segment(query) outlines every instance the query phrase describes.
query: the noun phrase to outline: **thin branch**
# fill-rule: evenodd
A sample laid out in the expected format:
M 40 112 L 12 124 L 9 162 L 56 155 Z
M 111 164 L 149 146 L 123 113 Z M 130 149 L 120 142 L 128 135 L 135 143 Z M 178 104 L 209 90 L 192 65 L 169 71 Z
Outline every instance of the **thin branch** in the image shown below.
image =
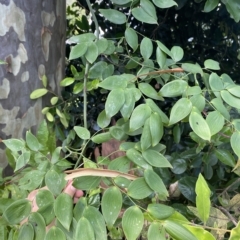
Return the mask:
M 88 7 L 92 15 L 93 20 L 95 25 L 96 31 L 96 38 L 99 39 L 99 36 L 100 34 L 98 22 L 96 16 L 92 7 L 89 0 L 86 0 Z
M 227 214 L 227 216 L 236 227 L 237 225 L 237 221 L 227 210 L 220 206 L 218 206 L 219 210 L 221 210 L 226 216 Z

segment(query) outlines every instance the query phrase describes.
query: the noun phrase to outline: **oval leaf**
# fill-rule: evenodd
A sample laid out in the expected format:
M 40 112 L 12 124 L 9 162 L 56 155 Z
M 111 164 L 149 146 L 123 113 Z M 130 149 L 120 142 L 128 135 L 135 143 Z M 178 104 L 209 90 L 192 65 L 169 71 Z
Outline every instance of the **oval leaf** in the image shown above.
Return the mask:
M 86 51 L 85 56 L 88 62 L 92 64 L 93 64 L 93 62 L 97 59 L 98 55 L 98 48 L 96 44 L 97 43 L 91 42 L 88 46 L 87 53 Z
M 157 145 L 160 141 L 163 135 L 163 131 L 164 132 L 162 120 L 160 116 L 157 112 L 155 112 L 151 114 L 150 119 L 150 123 L 149 121 L 150 126 L 151 138 L 151 142 L 153 147 Z
M 130 207 L 125 211 L 123 215 L 122 222 L 123 231 L 125 235 L 128 240 L 132 240 L 137 239 L 137 238 L 140 234 L 142 230 L 144 222 L 144 217 L 142 212 L 137 206 L 133 206 L 131 207 Z
M 44 239 L 44 237 L 46 233 L 46 225 L 44 219 L 41 214 L 37 212 L 32 212 L 34 213 L 31 213 L 28 219 L 29 223 L 31 223 L 34 229 L 34 240 L 40 240 Z
M 125 14 L 124 14 L 119 11 L 112 9 L 99 9 L 99 12 L 107 19 L 111 22 L 115 23 L 116 24 L 124 24 L 126 22 L 126 18 Z
M 137 151 L 138 150 L 132 148 L 132 149 L 127 150 L 126 155 L 128 158 L 129 159 L 134 163 L 139 166 L 146 169 L 151 168 L 151 167 L 144 159 L 141 153 Z
M 140 46 L 140 50 L 142 57 L 143 55 L 144 60 L 146 60 L 150 58 L 153 52 L 153 46 L 152 42 L 149 38 L 145 37 L 144 37 L 141 42 Z
M 93 189 L 99 186 L 99 185 L 101 181 L 101 177 L 91 176 L 81 176 L 83 177 L 79 177 L 74 180 L 73 186 L 78 189 L 84 190 L 88 190 Z
M 166 97 L 174 97 L 181 96 L 185 90 L 186 90 L 188 85 L 186 81 L 182 80 L 175 80 L 166 84 L 161 88 L 160 92 L 161 96 Z
M 51 227 L 49 231 L 47 233 L 45 238 L 43 239 L 46 240 L 66 240 L 66 237 L 64 233 L 60 228 L 54 226 L 52 227 Z
M 77 126 L 75 126 L 74 129 L 77 134 L 81 139 L 85 139 L 85 140 L 90 138 L 90 134 L 89 130 L 83 127 Z
M 218 62 L 211 59 L 207 59 L 209 60 L 205 60 L 204 63 L 205 68 L 215 70 L 220 70 L 219 63 Z M 211 2 L 214 2 L 214 0 L 211 0 Z
M 239 109 L 240 109 L 240 99 L 236 97 L 231 94 L 226 90 L 222 90 L 221 92 L 221 96 L 224 101 L 229 105 L 232 107 Z
M 127 28 L 125 31 L 125 37 L 128 44 L 133 50 L 134 52 L 137 49 L 138 45 L 138 38 L 137 34 L 135 30 L 131 28 Z
M 172 47 L 171 51 L 172 55 L 172 59 L 176 62 L 180 61 L 183 57 L 184 53 L 182 48 L 178 46 L 173 46 L 175 47 Z
M 161 220 L 169 218 L 174 212 L 174 209 L 173 208 L 162 204 L 154 203 L 153 204 L 149 204 L 147 208 L 147 212 L 148 212 L 155 218 Z
M 108 118 L 104 109 L 99 115 L 97 119 L 97 123 L 100 128 L 104 128 L 108 126 L 110 124 L 111 120 L 111 118 Z
M 19 231 L 18 240 L 33 240 L 34 238 L 34 230 L 32 225 L 28 223 L 23 225 L 22 225 Z M 1 239 L 7 239 L 5 238 L 4 237 L 4 236 L 2 236 L 3 238 Z M 1 236 L 1 233 L 0 235 Z
M 223 116 L 220 112 L 216 111 L 212 111 L 214 112 L 210 112 L 207 116 L 206 121 L 210 129 L 211 135 L 213 135 L 217 133 L 223 128 L 225 121 Z
M 224 164 L 229 166 L 234 167 L 236 164 L 236 162 L 233 156 L 228 150 L 222 149 L 215 149 L 214 152 L 219 160 Z
M 83 42 L 81 43 L 76 45 L 72 47 L 70 53 L 69 60 L 72 60 L 78 58 L 82 56 L 86 53 L 88 47 L 88 43 L 87 42 Z
M 237 131 L 233 133 L 230 140 L 231 146 L 234 152 L 238 157 L 239 159 L 240 157 L 240 146 L 239 148 L 240 144 L 240 133 Z
M 107 227 L 112 227 L 118 217 L 122 207 L 122 195 L 120 191 L 117 187 L 110 187 L 112 188 L 108 188 L 104 193 L 102 198 L 101 207 L 103 216 L 107 225 Z
M 75 238 L 79 240 L 95 240 L 94 231 L 92 226 L 89 221 L 85 217 L 81 217 L 78 222 L 76 228 Z
M 30 99 L 36 99 L 41 97 L 45 95 L 46 93 L 47 95 L 48 90 L 44 88 L 40 89 L 37 89 L 33 91 L 30 95 Z

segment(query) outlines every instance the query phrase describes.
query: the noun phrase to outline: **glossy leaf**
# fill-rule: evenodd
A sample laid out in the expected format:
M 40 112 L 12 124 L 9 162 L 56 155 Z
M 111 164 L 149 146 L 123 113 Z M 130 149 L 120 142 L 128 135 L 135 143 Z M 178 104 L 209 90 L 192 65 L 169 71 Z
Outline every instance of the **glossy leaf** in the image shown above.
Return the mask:
M 30 214 L 31 210 L 31 204 L 28 200 L 24 199 L 20 199 L 15 201 L 6 208 L 3 213 L 3 216 L 11 226 L 12 225 L 18 224 Z
M 150 117 L 151 111 L 150 107 L 148 105 L 144 104 L 140 104 L 134 109 L 130 119 L 129 127 L 130 125 L 130 131 L 134 131 L 138 129 L 143 126 L 147 118 L 148 119 Z
M 134 52 L 138 47 L 138 36 L 135 30 L 131 28 L 127 28 L 125 31 L 125 37 L 128 44 L 133 50 Z
M 182 178 L 178 181 L 178 187 L 180 191 L 184 196 L 185 197 L 189 200 L 193 202 L 195 202 L 196 194 L 195 192 L 196 178 L 187 176 Z
M 66 240 L 66 237 L 63 231 L 59 228 L 55 226 L 51 227 L 49 231 L 47 233 L 45 238 L 43 239 L 46 240 Z
M 156 100 L 162 100 L 162 97 L 159 95 L 158 94 L 156 90 L 148 83 L 139 83 L 139 85 L 138 86 L 141 92 L 148 97 Z
M 81 43 L 80 43 L 72 47 L 70 53 L 69 60 L 72 60 L 80 57 L 84 55 L 86 52 L 88 48 L 88 42 L 83 42 Z
M 121 12 L 114 9 L 99 9 L 99 12 L 107 19 L 111 22 L 115 23 L 116 24 L 124 24 L 126 21 L 126 15 Z
M 153 4 L 148 0 L 141 0 L 140 5 L 140 7 L 133 8 L 132 10 L 132 14 L 135 18 L 141 22 L 152 24 L 157 24 L 157 19 L 156 10 Z
M 64 86 L 62 87 L 68 86 L 74 83 L 75 79 L 71 77 L 66 77 L 68 78 L 64 78 L 60 83 L 60 86 Z
M 52 105 L 58 104 L 57 103 L 59 99 L 58 97 L 52 97 L 50 101 Z
M 137 239 L 141 232 L 143 227 L 144 221 L 144 217 L 142 211 L 136 206 L 131 206 L 125 211 L 123 215 L 122 222 L 123 231 L 125 235 L 127 240 L 133 240 Z
M 28 219 L 29 223 L 31 223 L 34 229 L 34 240 L 40 240 L 44 239 L 46 232 L 46 225 L 43 217 L 37 212 L 32 212 L 29 217 Z
M 240 99 L 234 96 L 226 90 L 222 90 L 221 92 L 221 96 L 224 101 L 229 105 L 232 107 L 239 109 L 240 109 Z
M 90 138 L 90 134 L 89 130 L 83 127 L 78 126 L 74 126 L 74 130 L 78 136 L 79 138 L 84 139 L 85 139 L 85 140 Z
M 189 120 L 190 125 L 194 132 L 201 138 L 205 140 L 210 141 L 211 137 L 211 133 L 208 125 L 206 121 L 198 112 L 193 110 L 190 115 Z
M 95 240 L 94 231 L 94 230 L 88 219 L 84 217 L 81 217 L 78 222 L 76 228 L 75 238 L 79 240 Z
M 177 223 L 169 220 L 166 220 L 163 224 L 164 227 L 168 234 L 176 240 L 190 240 L 188 239 L 194 240 L 198 240 L 188 229 Z
M 88 48 L 85 54 L 85 56 L 88 62 L 92 64 L 97 59 L 98 55 L 98 48 L 96 44 L 97 43 L 91 42 L 88 46 Z
M 47 94 L 48 92 L 48 90 L 44 88 L 40 89 L 37 89 L 33 91 L 30 95 L 30 99 L 36 99 L 41 97 Z
M 171 0 L 153 0 L 153 2 L 157 7 L 162 8 L 169 8 L 175 5 L 177 6 L 178 5 L 175 1 Z
M 122 195 L 120 191 L 116 186 L 109 188 L 104 192 L 102 199 L 101 206 L 103 216 L 108 227 L 112 227 L 118 217 L 122 207 Z
M 180 121 L 190 114 L 190 113 L 192 109 L 192 104 L 190 100 L 186 98 L 181 98 L 175 103 L 171 110 L 170 116 L 169 125 L 172 125 Z
M 172 55 L 172 59 L 176 62 L 180 61 L 183 57 L 184 53 L 182 48 L 178 46 L 173 46 L 175 47 L 172 47 L 171 51 Z
M 83 215 L 90 223 L 91 224 L 94 231 L 95 236 L 95 240 L 107 240 L 106 223 L 105 225 L 104 219 L 102 215 L 95 207 L 91 206 L 87 206 L 84 210 Z
M 211 192 L 206 182 L 201 173 L 200 173 L 197 180 L 196 185 L 196 204 L 199 216 L 205 225 L 209 217 L 210 211 L 211 202 L 210 199 Z
M 132 148 L 128 150 L 127 149 L 126 155 L 128 158 L 130 160 L 138 166 L 139 166 L 146 169 L 151 168 L 151 166 L 146 162 L 141 153 L 136 150 L 137 149 Z
M 220 67 L 218 62 L 211 59 L 207 59 L 209 60 L 205 60 L 204 63 L 205 68 L 215 70 L 220 70 Z M 216 3 L 216 0 L 215 0 L 214 0 L 210 2 L 214 2 L 215 1 Z M 218 1 L 220 0 L 217 0 Z
M 150 115 L 150 120 L 149 124 L 151 136 L 151 144 L 153 147 L 155 146 L 159 143 L 162 138 L 164 132 L 162 120 L 158 113 L 156 112 L 155 112 Z
M 169 161 L 160 153 L 154 150 L 149 149 L 145 151 L 142 154 L 143 157 L 151 166 L 163 168 L 168 167 L 172 168 L 172 167 Z
M 210 112 L 207 116 L 206 121 L 210 129 L 211 135 L 213 135 L 219 132 L 223 127 L 225 122 L 224 118 L 221 113 L 220 113 L 217 111 L 212 111 L 214 112 Z
M 128 187 L 127 194 L 131 197 L 135 199 L 142 199 L 148 197 L 152 192 L 153 194 L 153 190 L 149 187 L 144 178 L 140 177 L 142 178 L 135 179 L 137 180 L 132 181 Z
M 232 148 L 234 152 L 238 157 L 239 159 L 240 157 L 240 147 L 239 149 L 240 143 L 240 132 L 237 131 L 233 133 L 230 139 L 230 143 Z
M 161 96 L 166 97 L 174 97 L 181 96 L 186 89 L 187 89 L 187 85 L 188 85 L 186 81 L 182 80 L 175 80 L 166 84 L 161 88 L 160 92 Z
M 152 42 L 149 38 L 145 37 L 144 37 L 141 42 L 140 46 L 140 50 L 142 57 L 143 55 L 144 60 L 146 60 L 150 58 L 153 52 L 153 46 Z
M 148 229 L 147 238 L 149 240 L 166 240 L 165 236 L 160 233 L 161 225 L 157 222 L 152 222 L 149 227 Z
M 163 204 L 155 203 L 151 203 L 153 204 L 149 204 L 147 208 L 147 212 L 151 214 L 154 218 L 161 220 L 167 219 L 168 218 L 174 213 L 174 209 L 173 208 Z
M 72 222 L 73 214 L 73 201 L 71 196 L 65 193 L 61 193 L 56 199 L 54 203 L 54 210 L 56 217 L 61 224 L 68 230 L 69 230 L 71 222 Z
M 34 230 L 32 225 L 28 223 L 29 224 L 25 224 L 21 226 L 19 231 L 18 240 L 33 240 L 34 238 Z M 2 239 L 5 240 L 6 238 L 5 239 L 2 235 Z M 1 234 L 0 236 L 1 238 Z
M 143 130 L 141 136 L 140 143 L 141 141 L 141 149 L 144 150 L 148 149 L 151 145 L 152 140 L 150 128 L 150 121 L 151 120 L 147 119 L 144 125 Z
M 93 189 L 99 186 L 101 179 L 101 177 L 93 176 L 81 176 L 83 177 L 79 177 L 74 180 L 73 186 L 78 189 L 84 190 L 88 190 Z

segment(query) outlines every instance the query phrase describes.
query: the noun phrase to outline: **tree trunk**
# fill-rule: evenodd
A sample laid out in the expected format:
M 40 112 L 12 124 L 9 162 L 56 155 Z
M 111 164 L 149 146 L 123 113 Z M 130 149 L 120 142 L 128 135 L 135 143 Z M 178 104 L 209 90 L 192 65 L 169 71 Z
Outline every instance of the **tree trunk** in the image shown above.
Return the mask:
M 24 138 L 25 130 L 32 129 L 33 133 L 43 118 L 41 111 L 45 104 L 46 100 L 41 99 L 35 100 L 29 100 L 30 93 L 35 89 L 43 87 L 41 79 L 43 75 L 46 75 L 48 80 L 48 88 L 55 92 L 60 93 L 59 82 L 64 76 L 66 19 L 65 15 L 66 7 L 66 0 L 0 0 L 0 60 L 6 61 L 7 65 L 0 65 L 0 139 L 17 138 Z M 2 142 L 0 145 L 0 167 L 4 167 L 7 165 Z

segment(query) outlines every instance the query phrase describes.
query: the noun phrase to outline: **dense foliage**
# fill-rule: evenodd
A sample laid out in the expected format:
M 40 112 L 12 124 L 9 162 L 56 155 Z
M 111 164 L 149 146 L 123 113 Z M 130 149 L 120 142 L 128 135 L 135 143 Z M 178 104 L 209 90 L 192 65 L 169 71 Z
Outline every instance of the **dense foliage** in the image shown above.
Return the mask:
M 28 130 L 25 140 L 15 139 L 5 140 L 9 162 L 15 172 L 14 176 L 2 179 L 1 198 L 0 203 L 1 223 L 0 234 L 6 239 L 71 239 L 151 239 L 174 239 L 178 240 L 201 239 L 240 239 L 240 225 L 238 224 L 240 195 L 235 191 L 239 188 L 240 126 L 239 112 L 240 100 L 240 88 L 236 83 L 238 64 L 238 46 L 239 24 L 235 23 L 240 21 L 239 4 L 234 1 L 212 1 L 116 0 L 95 2 L 91 5 L 88 0 L 81 4 L 77 3 L 67 9 L 69 26 L 67 33 L 69 37 L 67 42 L 69 50 L 67 77 L 61 81 L 61 86 L 65 87 L 62 96 L 52 96 L 51 105 L 42 110 L 50 124 L 43 122 L 35 136 Z M 71 178 L 75 187 L 85 191 L 85 195 L 75 205 L 70 196 L 62 192 L 68 182 Z M 35 90 L 30 97 L 34 100 L 48 93 L 47 80 L 44 76 L 42 89 Z M 39 189 L 36 196 L 37 212 L 32 213 L 31 202 L 26 199 L 28 192 Z M 55 226 L 46 233 L 45 227 L 56 218 Z M 62 142 L 62 146 L 57 147 L 53 130 Z M 18 225 L 28 217 L 28 222 Z

